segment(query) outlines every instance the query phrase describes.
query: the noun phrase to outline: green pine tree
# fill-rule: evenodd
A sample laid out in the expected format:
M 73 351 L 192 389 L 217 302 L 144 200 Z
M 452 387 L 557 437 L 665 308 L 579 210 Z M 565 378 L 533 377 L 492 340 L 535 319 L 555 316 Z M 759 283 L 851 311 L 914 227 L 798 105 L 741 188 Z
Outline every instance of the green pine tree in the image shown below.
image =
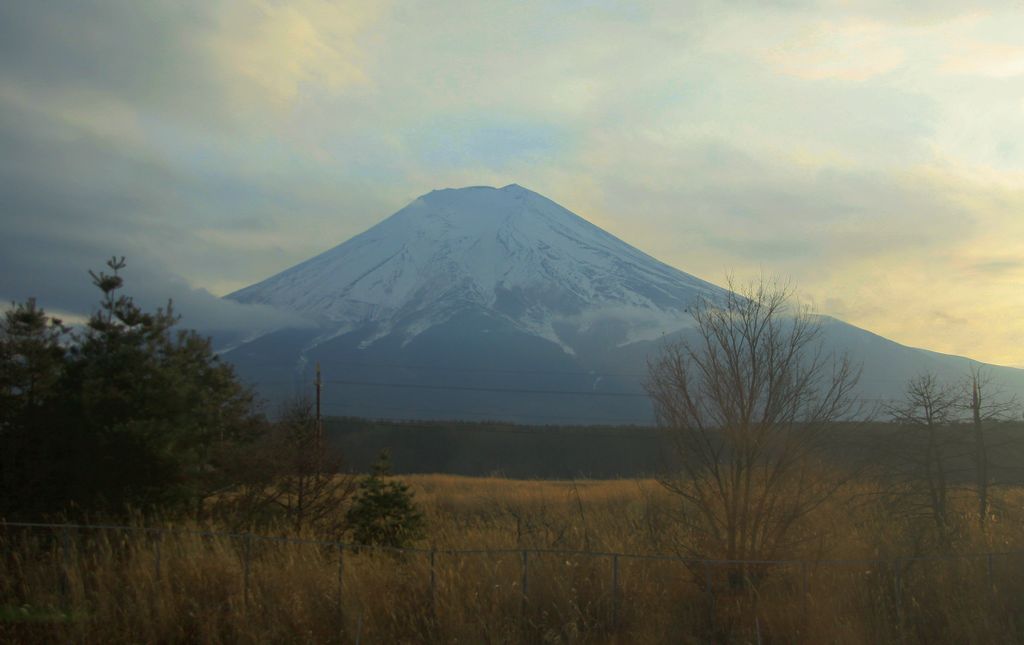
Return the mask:
M 90 317 L 85 330 L 73 348 L 69 372 L 76 406 L 81 416 L 81 427 L 89 433 L 93 464 L 97 466 L 79 486 L 94 496 L 80 501 L 92 507 L 103 506 L 115 512 L 127 507 L 141 509 L 197 506 L 211 485 L 211 449 L 220 442 L 243 439 L 251 426 L 252 392 L 236 380 L 232 367 L 218 360 L 208 339 L 191 330 L 176 329 L 179 319 L 170 303 L 154 312 L 145 312 L 128 296 L 122 294 L 124 258 L 113 258 L 106 264 L 112 272 L 89 273 L 103 296 L 98 310 Z
M 68 331 L 57 319 L 47 316 L 32 298 L 25 303 L 14 303 L 0 318 L 0 518 L 17 518 L 32 517 L 41 500 L 65 495 L 64 480 L 66 473 L 54 455 L 67 450 L 61 431 L 76 420 L 65 414 L 61 384 L 66 374 Z
M 31 301 L 12 307 L 0 321 L 0 518 L 36 518 L 70 512 L 117 516 L 129 510 L 166 511 L 199 508 L 205 496 L 224 487 L 222 471 L 213 460 L 216 447 L 247 442 L 259 430 L 261 418 L 255 412 L 252 392 L 237 380 L 231 367 L 217 359 L 209 340 L 192 331 L 176 329 L 179 318 L 170 305 L 147 313 L 122 292 L 125 258 L 113 258 L 106 264 L 111 272 L 90 273 L 103 299 L 82 330 L 68 331 Z
M 390 477 L 390 457 L 388 451 L 384 449 L 375 465 L 372 473 L 360 482 L 355 497 L 346 517 L 354 541 L 358 544 L 400 548 L 409 546 L 424 535 L 424 518 L 414 502 L 414 494 L 404 482 Z

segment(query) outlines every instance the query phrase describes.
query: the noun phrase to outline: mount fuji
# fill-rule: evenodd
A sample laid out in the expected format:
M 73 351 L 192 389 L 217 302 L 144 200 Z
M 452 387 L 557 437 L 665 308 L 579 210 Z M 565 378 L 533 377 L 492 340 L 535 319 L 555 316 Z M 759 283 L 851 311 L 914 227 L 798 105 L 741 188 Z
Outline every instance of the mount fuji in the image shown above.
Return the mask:
M 226 297 L 239 302 L 264 304 L 302 316 L 311 322 L 310 328 L 277 330 L 221 351 L 258 393 L 273 401 L 311 390 L 316 362 L 322 366 L 324 411 L 328 414 L 390 418 L 495 419 L 537 423 L 651 423 L 654 415 L 641 385 L 648 357 L 666 340 L 686 334 L 693 324 L 686 310 L 699 299 L 721 296 L 725 290 L 656 260 L 541 195 L 514 184 L 501 188 L 479 187 L 437 190 L 422 196 L 372 228 L 319 255 Z M 831 318 L 822 317 L 825 342 L 863 362 L 861 395 L 868 398 L 898 397 L 907 378 L 927 370 L 953 381 L 967 373 L 970 360 L 906 347 Z M 1024 390 L 1024 370 L 992 367 L 994 375 L 1006 388 Z

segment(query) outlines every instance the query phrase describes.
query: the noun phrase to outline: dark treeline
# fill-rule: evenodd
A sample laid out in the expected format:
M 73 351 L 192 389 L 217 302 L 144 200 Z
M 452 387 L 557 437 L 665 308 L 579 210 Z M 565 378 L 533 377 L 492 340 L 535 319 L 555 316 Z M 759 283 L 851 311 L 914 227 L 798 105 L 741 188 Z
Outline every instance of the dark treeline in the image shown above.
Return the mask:
M 445 473 L 472 476 L 500 476 L 525 479 L 613 478 L 651 476 L 665 467 L 662 435 L 655 429 L 646 427 L 572 426 L 531 426 L 492 422 L 430 421 L 390 421 L 349 418 L 328 418 L 325 422 L 325 431 L 330 441 L 345 455 L 347 464 L 357 471 L 366 471 L 383 448 L 391 452 L 395 473 Z
M 327 438 L 345 457 L 346 466 L 360 473 L 369 470 L 382 449 L 390 450 L 395 473 L 445 473 L 472 476 L 500 476 L 523 479 L 628 478 L 656 476 L 674 467 L 664 432 L 656 428 L 632 426 L 533 426 L 494 422 L 372 420 L 329 416 L 324 423 Z M 905 473 L 924 447 L 914 429 L 906 425 L 888 422 L 839 424 L 825 448 L 824 459 L 827 466 L 883 478 Z M 996 449 L 991 457 L 992 478 L 997 485 L 1024 482 L 1024 422 L 992 422 L 985 425 L 989 440 Z M 937 431 L 948 450 L 944 462 L 952 485 L 971 483 L 973 475 L 972 434 L 968 424 L 946 424 Z

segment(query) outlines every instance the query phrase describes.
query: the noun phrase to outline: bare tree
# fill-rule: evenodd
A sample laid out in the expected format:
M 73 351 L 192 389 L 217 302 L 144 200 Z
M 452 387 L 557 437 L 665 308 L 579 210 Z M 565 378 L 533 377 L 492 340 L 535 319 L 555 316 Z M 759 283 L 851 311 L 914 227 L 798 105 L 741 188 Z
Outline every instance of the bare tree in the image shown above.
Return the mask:
M 308 527 L 337 534 L 343 529 L 343 517 L 338 511 L 355 489 L 355 478 L 342 472 L 342 460 L 340 454 L 331 450 L 323 439 L 317 418 L 309 401 L 304 398 L 289 403 L 282 418 L 278 423 L 277 446 L 283 467 L 275 485 L 275 502 L 283 511 L 298 534 Z
M 941 383 L 934 374 L 924 373 L 907 381 L 904 401 L 889 405 L 886 409 L 892 420 L 912 435 L 899 456 L 911 468 L 903 473 L 904 497 L 911 501 L 918 485 L 923 486 L 924 503 L 916 506 L 923 506 L 934 522 L 940 542 L 947 547 L 951 538 L 950 489 L 950 458 L 957 456 L 951 453 L 954 437 L 948 430 L 962 406 L 956 387 Z
M 986 430 L 986 426 L 994 421 L 1007 420 L 1014 416 L 1019 407 L 1016 397 L 1004 394 L 995 387 L 991 373 L 980 366 L 974 365 L 971 369 L 969 378 L 965 384 L 967 408 L 970 412 L 973 435 L 973 459 L 975 470 L 975 482 L 978 506 L 978 518 L 979 528 L 986 530 L 990 504 L 989 493 L 991 482 L 989 448 Z
M 861 371 L 847 357 L 826 350 L 821 340 L 821 319 L 804 307 L 794 304 L 790 287 L 762 280 L 739 290 L 731 279 L 728 293 L 719 299 L 705 299 L 691 310 L 696 326 L 692 339 L 669 344 L 650 362 L 646 387 L 653 401 L 659 425 L 666 430 L 679 461 L 678 470 L 662 479 L 662 485 L 682 499 L 682 522 L 691 539 L 680 547 L 691 555 L 732 560 L 771 559 L 790 554 L 815 536 L 802 529 L 801 521 L 837 491 L 843 477 L 820 466 L 819 458 L 825 441 L 840 420 L 856 418 L 860 410 L 853 392 Z M 738 584 L 748 572 L 731 572 L 732 583 Z
M 261 438 L 244 451 L 233 451 L 228 465 L 233 484 L 221 494 L 220 514 L 237 525 L 283 522 L 295 533 L 311 532 L 338 538 L 346 528 L 344 516 L 347 504 L 356 487 L 355 477 L 343 472 L 342 456 L 323 439 L 312 405 L 305 397 L 286 402 L 278 419 Z

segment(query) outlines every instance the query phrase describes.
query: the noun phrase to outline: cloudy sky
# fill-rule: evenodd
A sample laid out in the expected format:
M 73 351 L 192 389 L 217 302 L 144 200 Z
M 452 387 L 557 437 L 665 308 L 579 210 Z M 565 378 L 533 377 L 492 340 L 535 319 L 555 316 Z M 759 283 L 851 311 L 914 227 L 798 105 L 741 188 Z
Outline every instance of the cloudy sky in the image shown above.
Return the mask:
M 77 0 L 0 3 L 0 299 L 36 297 L 51 310 L 83 313 L 94 299 L 86 272 L 114 253 L 129 256 L 129 289 L 147 301 L 172 295 L 191 325 L 242 328 L 271 314 L 222 305 L 217 298 L 346 240 L 433 188 L 517 183 L 540 192 L 669 264 L 712 281 L 768 273 L 790 277 L 819 310 L 907 344 L 1024 367 L 1024 2 L 987 3 L 808 0 L 693 2 L 529 1 L 332 2 L 255 0 L 154 2 Z

